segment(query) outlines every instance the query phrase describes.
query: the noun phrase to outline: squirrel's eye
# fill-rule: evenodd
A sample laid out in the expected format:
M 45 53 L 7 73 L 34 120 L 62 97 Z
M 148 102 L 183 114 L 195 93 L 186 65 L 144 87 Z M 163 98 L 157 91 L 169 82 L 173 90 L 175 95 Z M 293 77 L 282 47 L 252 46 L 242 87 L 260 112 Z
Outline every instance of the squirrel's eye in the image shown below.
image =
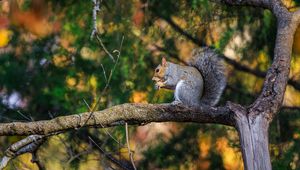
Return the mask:
M 159 71 L 159 69 L 155 69 L 155 72 L 158 73 Z

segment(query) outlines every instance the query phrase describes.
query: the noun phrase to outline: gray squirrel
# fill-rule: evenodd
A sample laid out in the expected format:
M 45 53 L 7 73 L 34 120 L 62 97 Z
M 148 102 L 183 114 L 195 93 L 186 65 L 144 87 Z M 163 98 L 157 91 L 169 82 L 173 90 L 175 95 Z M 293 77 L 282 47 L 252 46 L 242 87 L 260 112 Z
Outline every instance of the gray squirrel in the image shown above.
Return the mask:
M 188 106 L 198 106 L 203 104 L 213 106 L 217 104 L 221 96 L 226 85 L 225 67 L 221 59 L 215 51 L 207 47 L 193 50 L 191 59 L 189 62 L 189 66 L 184 66 L 176 64 L 169 62 L 167 62 L 165 58 L 162 58 L 162 63 L 158 65 L 155 71 L 154 75 L 152 79 L 156 82 L 156 86 L 158 89 L 163 88 L 168 89 L 175 90 L 174 95 L 175 99 L 174 104 L 178 104 L 181 103 Z

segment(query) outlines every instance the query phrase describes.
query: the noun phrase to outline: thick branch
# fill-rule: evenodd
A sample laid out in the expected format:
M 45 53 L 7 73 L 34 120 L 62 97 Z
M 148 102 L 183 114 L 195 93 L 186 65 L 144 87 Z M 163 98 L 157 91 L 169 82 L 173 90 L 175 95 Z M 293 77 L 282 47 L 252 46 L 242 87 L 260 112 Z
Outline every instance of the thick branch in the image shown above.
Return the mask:
M 282 19 L 286 18 L 287 15 L 290 15 L 290 13 L 283 3 L 282 4 L 282 0 L 269 0 L 269 8 L 273 13 L 276 17 L 278 19 Z
M 190 40 L 195 44 L 201 47 L 202 46 L 207 46 L 207 44 L 204 44 L 206 43 L 202 41 L 192 36 L 192 35 L 185 31 L 179 26 L 170 18 L 168 17 L 164 17 L 156 13 L 157 16 L 164 20 L 177 32 L 184 36 L 188 39 Z
M 295 31 L 298 25 L 298 19 L 296 20 L 291 13 L 281 13 L 277 19 L 277 31 L 276 42 L 274 52 L 274 59 L 272 65 L 268 71 L 264 82 L 263 89 L 260 95 L 255 102 L 254 102 L 249 110 L 253 115 L 264 114 L 268 120 L 272 120 L 275 113 L 277 113 L 282 103 L 288 79 L 289 74 L 291 57 L 293 40 Z
M 122 104 L 100 111 L 92 113 L 88 112 L 76 115 L 64 116 L 59 117 L 49 120 L 30 122 L 22 122 L 4 123 L 0 124 L 0 136 L 9 135 L 27 135 L 36 134 L 45 135 L 70 129 L 74 129 L 82 127 L 107 127 L 119 125 L 127 122 L 130 124 L 146 124 L 152 122 L 165 122 L 169 121 L 180 122 L 214 123 L 216 123 L 233 126 L 233 121 L 229 109 L 226 107 L 216 107 L 202 106 L 198 108 L 186 108 L 186 107 L 169 104 Z
M 265 118 L 262 114 L 255 117 L 253 122 L 249 118 L 249 114 L 247 110 L 243 106 L 236 104 L 232 103 L 228 103 L 227 106 L 231 109 L 235 116 L 234 116 L 236 123 L 236 128 L 239 134 L 242 154 L 243 157 L 245 170 L 271 170 L 271 164 L 268 147 L 268 130 L 269 124 Z
M 277 18 L 277 31 L 275 47 L 274 52 L 274 59 L 272 65 L 268 71 L 264 82 L 263 89 L 260 95 L 254 103 L 250 106 L 249 112 L 254 119 L 257 115 L 263 114 L 270 122 L 276 112 L 277 113 L 282 104 L 283 99 L 289 75 L 291 55 L 292 51 L 292 47 L 294 34 L 297 27 L 299 18 L 297 14 L 293 14 L 288 11 L 286 7 L 282 4 L 281 0 L 242 0 L 240 1 L 224 0 L 224 2 L 233 5 L 246 5 L 261 6 L 270 9 Z

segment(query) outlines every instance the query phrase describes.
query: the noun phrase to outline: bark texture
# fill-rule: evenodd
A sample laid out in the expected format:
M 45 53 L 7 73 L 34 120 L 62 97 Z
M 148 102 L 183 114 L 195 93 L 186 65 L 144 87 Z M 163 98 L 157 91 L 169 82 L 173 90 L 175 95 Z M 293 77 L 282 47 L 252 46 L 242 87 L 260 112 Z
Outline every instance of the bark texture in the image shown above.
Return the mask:
M 234 114 L 235 126 L 239 133 L 240 140 L 245 169 L 252 170 L 252 169 L 259 170 L 272 170 L 268 145 L 268 132 L 269 124 L 282 105 L 283 99 L 289 76 L 293 39 L 295 31 L 299 23 L 299 11 L 295 12 L 289 12 L 284 6 L 280 0 L 270 0 L 268 1 L 264 0 L 260 1 L 252 0 L 247 0 L 237 1 L 225 0 L 225 2 L 231 5 L 240 5 L 259 6 L 271 10 L 277 19 L 277 32 L 274 53 L 273 62 L 266 75 L 262 91 L 257 99 L 248 107 L 243 107 L 239 105 L 230 103 L 230 108 Z
M 6 135 L 31 135 L 33 134 L 46 135 L 71 129 L 77 129 L 83 127 L 97 127 L 101 128 L 113 126 L 124 125 L 126 122 L 132 125 L 143 125 L 152 122 L 166 122 L 170 121 L 177 122 L 185 122 L 208 123 L 215 123 L 234 126 L 233 118 L 230 113 L 230 110 L 226 107 L 213 107 L 203 106 L 199 108 L 189 108 L 182 106 L 177 106 L 170 104 L 122 104 L 100 111 L 92 112 L 88 112 L 76 115 L 64 116 L 59 117 L 49 120 L 30 122 L 22 122 L 0 123 L 0 136 Z

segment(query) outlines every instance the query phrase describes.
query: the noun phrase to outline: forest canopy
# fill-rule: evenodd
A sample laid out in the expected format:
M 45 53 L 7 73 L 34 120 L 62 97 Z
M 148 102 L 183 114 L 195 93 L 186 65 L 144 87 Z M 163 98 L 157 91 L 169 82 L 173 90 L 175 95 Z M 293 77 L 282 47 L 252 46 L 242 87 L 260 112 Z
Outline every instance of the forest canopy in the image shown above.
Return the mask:
M 1 0 L 0 5 L 0 122 L 28 122 L 51 119 L 55 117 L 105 109 L 124 103 L 169 103 L 173 101 L 173 92 L 169 90 L 156 90 L 151 79 L 155 68 L 164 56 L 169 61 L 183 65 L 188 63 L 193 49 L 208 46 L 221 54 L 227 69 L 228 84 L 218 105 L 226 105 L 226 100 L 249 106 L 258 96 L 261 91 L 266 73 L 273 60 L 277 21 L 271 11 L 260 8 L 228 5 L 217 1 L 201 0 L 162 1 L 156 0 L 122 0 L 114 1 L 102 0 L 95 19 L 93 15 L 94 1 L 76 0 Z M 234 128 L 228 126 L 212 124 L 180 123 L 169 122 L 165 123 L 152 123 L 142 126 L 119 126 L 108 128 L 79 128 L 52 136 L 42 144 L 36 154 L 46 169 L 104 169 L 108 167 L 116 167 L 131 164 L 133 160 L 139 169 L 243 169 L 243 162 L 239 146 L 239 137 Z M 273 169 L 300 169 L 300 29 L 297 29 L 294 38 L 292 58 L 288 84 L 285 94 L 282 107 L 270 125 L 269 134 L 269 147 Z M 12 160 L 8 165 L 8 169 L 38 169 L 38 163 L 32 162 L 32 155 L 27 153 Z M 25 136 L 0 136 L 0 156 L 2 157 L 11 144 L 21 140 Z M 290 12 L 298 9 L 299 0 L 284 0 L 283 3 Z M 93 34 L 96 27 L 97 33 Z

